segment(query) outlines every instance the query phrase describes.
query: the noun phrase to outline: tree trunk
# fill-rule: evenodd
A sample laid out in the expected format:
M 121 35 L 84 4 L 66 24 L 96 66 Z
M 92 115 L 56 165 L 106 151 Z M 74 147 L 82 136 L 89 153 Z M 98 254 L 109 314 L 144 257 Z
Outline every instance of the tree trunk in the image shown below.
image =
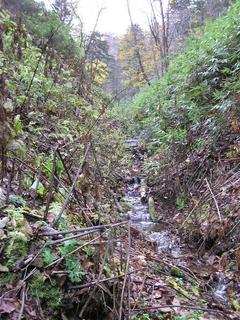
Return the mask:
M 140 69 L 146 83 L 150 86 L 151 84 L 150 80 L 149 80 L 144 68 L 140 51 L 137 47 L 137 39 L 136 34 L 134 30 L 134 26 L 132 17 L 130 7 L 129 0 L 127 0 L 127 2 L 128 12 L 132 29 L 134 40 L 135 49 L 136 55 L 139 65 Z

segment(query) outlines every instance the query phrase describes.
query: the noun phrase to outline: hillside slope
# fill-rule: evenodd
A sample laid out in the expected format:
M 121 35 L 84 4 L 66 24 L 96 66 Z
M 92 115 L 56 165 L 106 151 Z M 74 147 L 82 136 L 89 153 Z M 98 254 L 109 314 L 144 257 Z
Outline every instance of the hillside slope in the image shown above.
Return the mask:
M 144 141 L 148 153 L 148 157 L 145 162 L 145 170 L 151 191 L 159 208 L 160 216 L 166 218 L 166 213 L 175 215 L 176 227 L 186 228 L 186 234 L 192 242 L 196 243 L 197 248 L 211 248 L 218 243 L 219 239 L 224 240 L 227 248 L 234 250 L 239 240 L 237 229 L 239 218 L 239 202 L 240 118 L 240 50 L 239 46 L 240 34 L 240 1 L 236 1 L 232 7 L 223 17 L 219 17 L 216 21 L 210 21 L 204 28 L 195 30 L 194 34 L 187 39 L 184 49 L 177 55 L 171 59 L 168 72 L 162 79 L 140 93 L 132 101 L 117 108 L 118 114 L 122 114 L 125 130 L 131 135 L 140 135 Z M 225 249 L 221 245 L 219 249 L 220 255 Z

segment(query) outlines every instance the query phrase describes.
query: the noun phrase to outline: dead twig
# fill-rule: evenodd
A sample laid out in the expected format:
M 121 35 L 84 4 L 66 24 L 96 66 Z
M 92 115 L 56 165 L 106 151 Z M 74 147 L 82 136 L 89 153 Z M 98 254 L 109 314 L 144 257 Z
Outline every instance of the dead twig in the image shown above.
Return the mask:
M 52 167 L 51 178 L 50 186 L 48 192 L 48 196 L 45 210 L 44 215 L 44 220 L 48 219 L 47 218 L 48 213 L 49 209 L 53 196 L 53 191 L 55 183 L 56 167 L 56 162 L 57 148 L 55 148 L 53 155 Z
M 63 213 L 67 207 L 72 195 L 74 189 L 79 177 L 83 170 L 91 147 L 91 143 L 90 142 L 87 146 L 83 159 L 83 160 L 76 174 L 72 184 L 71 188 L 59 213 L 53 223 L 53 226 L 57 225 L 59 221 L 62 216 Z
M 226 315 L 224 312 L 217 310 L 207 308 L 199 307 L 191 305 L 182 304 L 180 305 L 163 304 L 158 306 L 152 307 L 145 307 L 136 309 L 132 309 L 132 312 L 139 312 L 143 311 L 158 310 L 164 308 L 171 308 L 176 309 L 174 308 L 184 309 L 197 310 L 205 312 L 211 312 L 217 314 Z
M 63 166 L 65 170 L 70 183 L 71 183 L 72 185 L 73 181 L 68 169 L 62 156 L 60 150 L 57 150 L 57 153 L 59 157 L 62 162 Z M 79 206 L 81 206 L 81 202 L 79 198 L 78 194 L 75 188 L 73 190 L 73 194 Z M 89 225 L 93 225 L 92 224 L 90 220 L 85 212 L 84 211 L 82 215 L 85 220 L 87 224 L 88 223 Z
M 127 276 L 129 267 L 130 257 L 131 239 L 131 235 L 130 222 L 128 225 L 128 245 L 126 255 L 126 260 L 125 275 L 122 288 L 120 304 L 119 314 L 119 318 L 117 319 L 121 320 L 122 318 L 123 309 L 124 293 L 126 285 L 127 280 Z
M 105 263 L 106 263 L 109 251 L 110 245 L 110 241 L 111 237 L 109 235 L 109 240 L 105 253 L 102 264 L 101 265 L 98 276 L 95 286 L 90 294 L 89 294 L 88 298 L 85 303 L 79 315 L 79 318 L 82 319 L 84 313 L 91 300 L 92 299 L 100 281 L 100 279 L 104 270 Z
M 45 232 L 38 235 L 41 236 L 49 236 L 64 235 L 72 233 L 78 233 L 88 231 L 97 230 L 95 231 L 102 230 L 103 230 L 107 228 L 112 228 L 124 225 L 128 223 L 128 221 L 123 221 L 123 222 L 112 224 L 103 225 L 95 226 L 91 227 L 81 228 L 74 229 L 61 231 L 51 232 Z
M 216 208 L 217 210 L 219 221 L 222 222 L 222 219 L 219 207 L 215 196 L 213 192 L 207 179 L 206 177 L 205 179 L 206 183 L 209 190 L 215 203 Z
M 88 235 L 96 232 L 97 231 L 99 230 L 93 230 L 91 231 L 87 231 L 89 232 L 82 233 L 68 237 L 67 238 L 63 238 L 53 241 L 47 243 L 47 245 L 54 245 L 70 240 L 79 238 L 84 237 Z
M 96 281 L 93 281 L 82 285 L 72 286 L 67 289 L 71 290 L 74 290 L 81 289 L 91 286 L 96 285 Z M 100 280 L 99 283 L 111 281 L 121 278 L 125 277 L 125 273 L 122 274 L 117 276 L 111 277 L 104 279 Z M 147 268 L 141 268 L 139 269 L 138 269 L 128 272 L 128 275 L 135 273 L 139 271 L 142 271 L 146 269 Z
M 67 257 L 77 252 L 83 248 L 84 247 L 88 245 L 102 237 L 104 235 L 101 235 L 89 241 L 73 250 L 67 254 L 56 260 L 46 266 L 45 269 L 46 269 L 60 262 Z
M 22 318 L 25 304 L 26 292 L 26 283 L 24 283 L 22 288 L 21 295 L 21 306 L 18 317 L 18 320 L 21 320 Z

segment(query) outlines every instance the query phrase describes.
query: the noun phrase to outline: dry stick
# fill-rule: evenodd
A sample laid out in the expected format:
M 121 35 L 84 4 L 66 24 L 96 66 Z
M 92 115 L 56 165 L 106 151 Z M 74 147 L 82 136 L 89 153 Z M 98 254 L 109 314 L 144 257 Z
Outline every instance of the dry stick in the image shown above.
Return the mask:
M 92 33 L 91 33 L 89 41 L 86 48 L 85 53 L 87 55 L 90 49 L 94 38 L 94 34 L 96 30 L 102 11 L 106 8 L 101 8 L 98 13 L 95 23 Z
M 180 226 L 179 229 L 179 230 L 182 229 L 185 224 L 191 216 L 192 214 L 199 205 L 200 203 L 200 199 L 195 205 L 188 215 Z
M 227 238 L 239 225 L 240 223 L 240 219 L 231 229 L 226 235 Z
M 96 163 L 97 169 L 98 171 L 101 179 L 103 182 L 103 176 L 98 160 L 94 146 L 93 145 L 92 152 Z M 122 207 L 117 199 L 117 198 L 113 191 L 109 188 L 108 189 L 109 191 L 112 196 L 116 206 L 119 212 L 123 212 L 124 211 Z
M 151 84 L 150 80 L 149 80 L 144 68 L 144 67 L 141 54 L 137 43 L 137 37 L 135 27 L 132 16 L 130 8 L 129 0 L 127 0 L 127 5 L 128 13 L 130 21 L 131 29 L 133 37 L 134 45 L 133 49 L 136 57 L 137 58 L 140 69 L 141 72 L 146 83 L 150 86 Z
M 6 201 L 6 205 L 10 204 L 9 203 L 9 200 L 11 188 L 11 181 L 12 181 L 11 177 L 11 173 L 9 173 L 8 177 L 7 181 L 8 179 L 7 184 L 7 188 Z
M 45 210 L 44 215 L 44 220 L 48 219 L 47 218 L 48 212 L 52 199 L 53 195 L 53 191 L 55 182 L 56 166 L 56 161 L 57 147 L 54 151 L 52 165 L 51 179 L 50 186 L 48 192 L 48 196 Z
M 146 280 L 147 275 L 145 272 L 144 277 L 142 281 L 141 287 L 137 298 L 135 301 L 133 308 L 134 309 L 136 308 L 137 304 L 139 301 L 142 295 L 144 287 Z
M 193 279 L 199 284 L 201 284 L 200 280 L 196 277 L 196 276 L 189 268 L 181 266 L 176 265 L 172 263 L 170 263 L 166 261 L 155 258 L 151 258 L 152 261 L 155 261 L 159 263 L 162 263 L 169 267 L 174 267 L 178 269 L 184 273 L 189 277 L 192 279 Z
M 131 320 L 131 288 L 130 277 L 128 274 L 128 313 L 127 317 L 128 315 L 128 320 Z
M 54 265 L 61 261 L 67 257 L 77 252 L 83 248 L 84 247 L 88 245 L 102 237 L 102 235 L 99 236 L 89 241 L 73 250 L 60 258 L 47 265 L 45 268 L 46 269 L 52 266 L 53 265 Z
M 40 179 L 41 173 L 39 169 L 37 172 L 37 176 L 36 189 L 35 187 L 32 203 L 32 207 L 34 208 L 35 206 L 38 193 L 38 190 L 40 182 Z
M 63 164 L 63 166 L 65 170 L 68 177 L 70 183 L 72 184 L 73 182 L 72 178 L 67 167 L 63 158 L 59 150 L 57 150 L 57 153 L 59 157 Z M 81 205 L 81 203 L 79 199 L 78 198 L 77 193 L 75 187 L 73 191 L 73 192 L 76 199 L 79 205 Z
M 25 282 L 26 280 L 37 272 L 37 268 L 35 267 L 31 272 L 20 281 L 19 282 L 17 286 L 12 289 L 9 290 L 3 293 L 1 297 L 0 295 L 0 301 L 7 295 L 10 293 L 15 291 L 16 292 L 20 290 L 25 284 Z
M 27 270 L 27 269 L 37 258 L 41 253 L 43 250 L 47 245 L 47 243 L 44 243 L 40 248 L 31 261 L 22 269 L 21 270 L 21 271 L 26 270 Z
M 239 168 L 240 164 L 237 164 L 234 168 L 227 172 L 227 174 L 229 178 L 222 184 L 219 186 L 223 188 L 223 187 L 228 188 L 230 183 L 230 185 L 231 185 L 230 181 L 234 179 L 236 175 L 237 177 L 239 174 L 238 170 L 237 172 L 235 171 Z M 233 174 L 230 177 L 230 175 L 232 172 Z M 234 181 L 233 185 L 235 183 Z
M 17 189 L 18 194 L 21 194 L 22 192 L 22 165 L 21 163 L 18 169 L 18 173 L 17 176 L 18 174 L 17 180 L 18 178 L 18 191 Z
M 223 240 L 230 236 L 233 231 L 240 225 L 240 219 L 231 229 L 226 235 L 224 239 L 222 239 L 215 244 L 213 246 L 210 250 L 210 252 L 213 252 L 214 249 L 221 244 Z
M 21 212 L 24 216 L 28 216 L 27 217 L 39 220 L 43 220 L 43 216 L 37 215 L 30 212 L 23 211 Z
M 174 286 L 170 285 L 154 285 L 153 283 L 153 290 L 155 290 L 155 287 L 160 288 L 169 288 L 175 291 L 179 294 L 180 294 L 189 300 L 193 302 L 195 301 L 195 300 L 182 292 L 178 289 L 174 288 Z M 141 287 L 140 292 L 133 308 L 134 309 L 136 305 L 139 301 L 139 296 L 141 295 L 143 287 L 142 289 Z M 144 284 L 146 284 L 148 286 L 152 286 L 152 283 L 148 283 L 146 280 Z M 142 282 L 143 281 L 138 281 L 134 280 L 134 282 L 141 284 Z
M 24 283 L 22 290 L 21 296 L 22 294 L 21 302 L 21 306 L 20 311 L 18 316 L 18 320 L 21 320 L 23 313 L 25 304 L 26 292 L 26 283 Z
M 61 218 L 64 211 L 67 207 L 68 204 L 70 200 L 74 189 L 79 177 L 82 172 L 87 158 L 91 147 L 91 143 L 90 142 L 87 146 L 82 163 L 79 167 L 79 168 L 73 181 L 72 186 L 64 203 L 61 209 L 54 222 L 53 221 L 53 226 L 57 225 L 60 219 Z
M 68 190 L 65 186 L 57 176 L 55 173 L 54 178 L 54 180 L 59 183 L 60 186 L 67 192 L 68 192 Z M 41 165 L 48 171 L 48 172 L 52 174 L 52 171 L 44 164 Z M 49 181 L 47 180 L 49 179 L 45 178 L 46 181 Z M 41 176 L 44 177 L 44 176 L 45 175 Z
M 68 288 L 70 290 L 75 290 L 85 288 L 96 284 L 97 281 L 93 281 L 82 285 L 73 286 Z M 117 276 L 116 276 L 103 279 L 98 282 L 99 283 L 115 280 L 121 278 L 125 276 L 125 273 Z M 145 268 L 141 268 L 128 272 L 128 276 L 129 275 L 133 273 L 137 273 L 136 272 L 145 270 L 147 268 L 143 267 Z
M 179 229 L 179 230 L 183 227 L 190 217 L 195 210 L 200 204 L 204 199 L 205 197 L 203 194 L 200 199 L 198 201 L 194 207 L 190 212 L 186 218 L 181 225 Z M 226 188 L 228 188 L 230 184 L 231 186 L 233 183 L 233 185 L 239 181 L 239 179 L 236 181 L 232 183 L 228 184 L 229 182 L 229 181 L 232 180 L 232 176 L 233 177 L 237 174 L 236 173 L 234 174 L 221 186 L 224 187 L 227 183 L 228 185 L 227 186 Z M 214 195 L 215 201 L 217 196 L 221 195 L 222 194 L 221 193 L 220 191 L 215 197 Z M 237 165 L 236 169 L 238 167 Z M 211 194 L 212 196 L 212 193 Z
M 99 230 L 94 230 L 90 231 L 87 232 L 83 233 L 82 233 L 75 235 L 65 238 L 61 238 L 61 239 L 53 241 L 47 243 L 47 245 L 53 245 L 57 244 L 70 240 L 80 238 L 93 233 L 97 232 Z
M 62 156 L 59 150 L 57 150 L 57 153 L 59 157 L 63 164 L 63 166 L 65 170 L 69 180 L 72 185 L 73 182 L 71 176 L 68 169 Z M 77 201 L 79 206 L 81 206 L 81 201 L 80 201 L 77 193 L 75 188 L 74 187 L 73 192 L 74 196 L 76 200 Z M 83 212 L 83 214 L 82 214 L 86 222 L 90 224 L 91 226 L 92 224 L 91 222 L 87 215 Z
M 106 228 L 112 228 L 124 225 L 128 223 L 130 221 L 125 221 L 121 222 L 113 224 L 102 225 L 90 227 L 74 229 L 62 231 L 50 232 L 47 233 L 47 232 L 39 234 L 39 236 L 49 236 L 64 235 L 72 233 L 76 233 L 88 231 L 95 230 L 102 230 Z
M 82 318 L 85 311 L 93 296 L 96 290 L 103 272 L 104 268 L 107 258 L 109 252 L 110 244 L 110 236 L 109 236 L 107 248 L 105 252 L 104 258 L 100 268 L 98 277 L 96 281 L 96 285 L 92 291 L 89 295 L 89 296 L 80 313 L 79 316 L 80 320 Z
M 225 187 L 226 183 L 222 185 L 222 189 L 224 187 L 225 190 L 229 189 L 230 187 L 234 187 L 234 185 L 238 183 L 240 179 L 240 178 L 235 181 L 228 184 L 227 183 L 227 187 L 226 185 Z M 216 196 L 216 197 L 222 194 L 222 190 L 221 192 L 219 192 Z M 229 182 L 231 179 L 228 180 L 228 181 Z M 232 178 L 234 176 L 233 174 Z
M 216 199 L 215 195 L 214 195 L 212 190 L 206 177 L 205 179 L 206 183 L 209 190 L 215 203 L 216 208 L 217 210 L 219 221 L 222 222 L 222 219 L 218 204 Z
M 156 310 L 164 308 L 177 308 L 182 309 L 180 308 L 186 309 L 199 310 L 205 312 L 210 312 L 218 314 L 224 314 L 225 316 L 227 315 L 223 312 L 219 310 L 216 310 L 207 308 L 203 308 L 190 305 L 183 304 L 179 305 L 164 304 L 159 306 L 153 307 L 147 307 L 143 308 L 133 309 L 132 312 L 138 312 L 152 310 Z
M 120 305 L 119 314 L 119 318 L 117 319 L 121 320 L 122 319 L 123 307 L 124 293 L 127 279 L 127 275 L 129 267 L 130 257 L 131 240 L 131 236 L 130 223 L 128 225 L 128 245 L 126 255 L 126 259 L 125 275 L 124 279 L 123 284 L 121 295 Z

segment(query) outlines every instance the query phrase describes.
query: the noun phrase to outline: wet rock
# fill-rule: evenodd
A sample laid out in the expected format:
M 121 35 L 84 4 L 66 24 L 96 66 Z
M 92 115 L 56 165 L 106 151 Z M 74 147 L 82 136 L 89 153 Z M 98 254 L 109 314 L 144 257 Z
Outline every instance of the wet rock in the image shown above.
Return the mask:
M 143 181 L 140 188 L 140 190 L 141 202 L 144 203 L 148 202 L 147 201 L 147 187 L 145 183 Z
M 135 185 L 139 186 L 141 183 L 141 179 L 138 177 L 131 177 L 133 178 L 129 178 L 127 179 L 127 183 L 130 185 Z
M 6 228 L 5 227 L 7 224 L 9 219 L 7 218 L 9 217 L 5 217 L 1 219 L 0 220 L 0 229 Z
M 149 212 L 151 219 L 153 222 L 157 222 L 159 217 L 158 216 L 157 212 L 156 212 L 154 200 L 151 196 L 148 200 L 148 206 Z

